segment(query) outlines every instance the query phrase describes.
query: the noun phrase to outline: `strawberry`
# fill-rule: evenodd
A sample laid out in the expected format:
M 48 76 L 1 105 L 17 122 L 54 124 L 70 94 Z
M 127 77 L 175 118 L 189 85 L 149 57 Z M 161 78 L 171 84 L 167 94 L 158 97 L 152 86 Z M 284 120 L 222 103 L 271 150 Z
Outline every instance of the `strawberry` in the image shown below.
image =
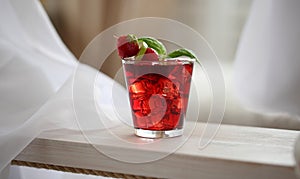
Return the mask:
M 117 39 L 117 43 L 118 53 L 121 58 L 124 58 L 134 56 L 139 52 L 139 47 L 137 38 L 133 35 L 129 34 L 130 35 L 125 35 L 121 36 Z
M 141 60 L 144 61 L 158 61 L 159 59 L 158 53 L 153 49 L 148 47 L 145 52 Z

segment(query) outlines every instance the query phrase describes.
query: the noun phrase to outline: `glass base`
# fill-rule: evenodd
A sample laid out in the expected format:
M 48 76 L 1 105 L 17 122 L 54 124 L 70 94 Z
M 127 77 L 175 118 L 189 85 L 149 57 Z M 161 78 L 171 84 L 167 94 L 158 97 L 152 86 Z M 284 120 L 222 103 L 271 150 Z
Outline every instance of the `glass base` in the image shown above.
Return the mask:
M 151 138 L 168 138 L 180 136 L 183 134 L 183 129 L 178 129 L 163 131 L 143 130 L 145 129 L 135 129 L 135 135 L 140 136 L 138 137 Z

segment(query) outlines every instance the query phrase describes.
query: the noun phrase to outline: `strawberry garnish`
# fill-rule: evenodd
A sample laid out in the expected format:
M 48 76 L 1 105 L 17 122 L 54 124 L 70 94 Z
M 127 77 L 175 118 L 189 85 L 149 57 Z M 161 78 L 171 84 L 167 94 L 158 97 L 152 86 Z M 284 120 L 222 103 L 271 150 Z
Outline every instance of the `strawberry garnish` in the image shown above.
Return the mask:
M 133 59 L 138 61 L 142 60 L 143 61 L 162 61 L 166 59 L 168 60 L 170 59 L 174 59 L 178 57 L 185 56 L 195 60 L 200 63 L 196 56 L 193 52 L 189 50 L 184 48 L 178 49 L 168 54 L 166 49 L 164 45 L 158 40 L 152 37 L 142 37 L 138 38 L 134 35 L 130 34 L 129 35 L 125 35 L 118 37 L 117 42 L 118 53 L 119 55 L 122 59 L 128 57 L 134 57 Z
M 121 58 L 124 58 L 134 56 L 139 52 L 139 47 L 137 38 L 133 35 L 129 34 L 129 35 L 120 36 L 117 40 L 118 53 Z

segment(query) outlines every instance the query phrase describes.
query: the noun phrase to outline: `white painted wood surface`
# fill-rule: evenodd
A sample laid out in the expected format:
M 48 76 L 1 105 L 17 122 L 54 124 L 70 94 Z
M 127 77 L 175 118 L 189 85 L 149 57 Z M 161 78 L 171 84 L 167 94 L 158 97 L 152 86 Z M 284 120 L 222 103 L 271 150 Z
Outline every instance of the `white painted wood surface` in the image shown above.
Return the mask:
M 162 159 L 151 162 L 137 164 L 122 162 L 108 157 L 97 150 L 93 145 L 98 146 L 113 155 L 118 154 L 126 158 L 150 156 L 164 154 L 168 152 L 167 148 L 157 147 L 160 143 L 166 141 L 172 143 L 181 142 L 182 138 L 164 139 L 155 143 L 155 147 L 150 146 L 146 150 L 142 148 L 129 146 L 124 144 L 111 142 L 109 137 L 103 132 L 93 131 L 88 134 L 91 137 L 97 138 L 97 142 L 92 145 L 85 139 L 79 131 L 63 130 L 58 130 L 46 132 L 42 134 L 37 138 L 16 157 L 16 160 L 49 164 L 72 167 L 83 168 L 137 175 L 164 178 L 200 178 L 204 179 L 217 178 L 227 179 L 237 178 L 266 178 L 281 179 L 296 178 L 294 172 L 294 167 L 295 163 L 293 155 L 293 149 L 295 140 L 300 131 L 272 129 L 252 127 L 246 127 L 227 125 L 221 125 L 220 129 L 212 142 L 206 148 L 201 150 L 197 148 L 204 124 L 198 123 L 195 130 L 192 135 L 185 144 L 173 153 Z M 132 129 L 121 127 L 113 128 L 113 131 L 117 131 L 129 141 L 142 142 L 146 141 L 136 137 L 132 134 Z M 192 123 L 187 123 L 187 126 L 192 125 Z

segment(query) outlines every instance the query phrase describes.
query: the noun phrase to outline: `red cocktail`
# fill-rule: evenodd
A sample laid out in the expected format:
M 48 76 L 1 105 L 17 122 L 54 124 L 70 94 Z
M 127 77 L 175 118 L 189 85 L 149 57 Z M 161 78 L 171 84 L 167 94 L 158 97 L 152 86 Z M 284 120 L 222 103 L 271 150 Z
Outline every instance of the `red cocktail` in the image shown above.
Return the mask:
M 172 137 L 182 135 L 183 131 L 183 125 L 185 118 L 187 109 L 189 94 L 194 62 L 194 59 L 184 58 L 178 58 L 166 59 L 160 61 L 147 61 L 137 60 L 133 58 L 128 58 L 122 60 L 127 86 L 132 113 L 133 121 L 135 129 L 135 134 L 142 137 L 156 138 L 165 137 Z

